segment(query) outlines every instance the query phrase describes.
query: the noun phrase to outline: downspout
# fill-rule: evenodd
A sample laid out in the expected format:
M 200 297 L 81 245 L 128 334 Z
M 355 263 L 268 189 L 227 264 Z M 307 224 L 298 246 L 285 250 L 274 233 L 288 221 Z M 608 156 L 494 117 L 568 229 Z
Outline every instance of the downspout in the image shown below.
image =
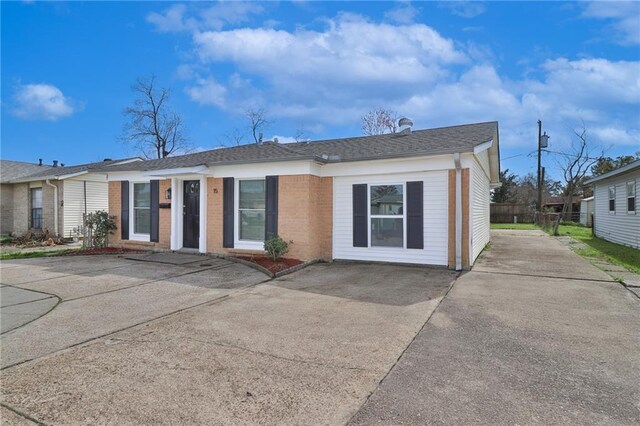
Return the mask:
M 59 229 L 58 204 L 58 187 L 50 182 L 50 179 L 46 179 L 45 183 L 54 189 L 54 231 L 57 237 L 59 234 Z
M 462 270 L 462 190 L 461 167 L 461 157 L 460 153 L 454 153 L 454 161 L 456 169 L 456 174 L 455 183 L 456 187 L 455 216 L 455 261 L 456 265 L 455 267 L 456 271 Z

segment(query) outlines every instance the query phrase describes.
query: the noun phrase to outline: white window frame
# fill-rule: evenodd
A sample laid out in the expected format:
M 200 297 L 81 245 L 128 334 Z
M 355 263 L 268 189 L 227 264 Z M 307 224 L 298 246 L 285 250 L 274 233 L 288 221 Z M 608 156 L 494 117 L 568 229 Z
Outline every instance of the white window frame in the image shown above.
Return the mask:
M 635 207 L 637 203 L 637 185 L 635 180 L 631 180 L 626 182 L 625 181 L 626 205 L 627 214 L 635 215 L 636 211 Z M 629 204 L 629 200 L 630 198 L 634 198 L 634 210 L 632 210 L 632 211 L 628 209 Z M 629 193 L 629 185 L 632 184 L 633 186 L 633 193 L 631 196 Z
M 129 200 L 129 239 L 136 241 L 150 242 L 150 234 L 142 234 L 134 232 L 135 228 L 135 211 L 134 204 L 135 184 L 146 184 L 150 185 L 150 181 L 138 180 L 140 181 L 130 181 Z
M 406 230 L 407 223 L 406 214 L 406 182 L 400 183 L 367 183 L 367 212 L 368 220 L 367 224 L 368 228 L 368 247 L 372 250 L 405 250 L 407 245 Z M 371 188 L 374 186 L 402 186 L 403 194 L 403 215 L 371 215 Z M 388 218 L 394 219 L 403 218 L 403 243 L 402 247 L 386 246 L 372 246 L 371 225 L 372 218 L 379 218 L 381 219 Z
M 261 180 L 265 182 L 265 199 L 266 197 L 266 176 L 260 177 L 236 178 L 234 184 L 234 217 L 235 215 L 234 224 L 234 248 L 250 250 L 264 250 L 264 238 L 262 241 L 250 240 L 240 240 L 240 222 L 241 218 L 239 205 L 240 195 L 240 182 L 244 181 Z M 265 227 L 266 225 L 266 199 L 265 201 Z
M 44 229 L 44 222 L 43 195 L 44 195 L 42 187 L 30 187 L 29 190 L 29 228 L 41 230 Z M 40 209 L 40 227 L 35 228 L 33 218 L 34 209 Z M 40 207 L 34 207 L 33 196 L 34 198 L 34 191 L 40 191 Z
M 609 214 L 615 214 L 616 210 L 616 193 L 617 195 L 616 186 L 614 185 L 608 187 L 608 206 L 607 206 Z M 611 200 L 615 201 L 614 202 L 614 208 L 615 209 L 611 210 Z M 611 190 L 613 190 L 613 199 L 611 196 Z

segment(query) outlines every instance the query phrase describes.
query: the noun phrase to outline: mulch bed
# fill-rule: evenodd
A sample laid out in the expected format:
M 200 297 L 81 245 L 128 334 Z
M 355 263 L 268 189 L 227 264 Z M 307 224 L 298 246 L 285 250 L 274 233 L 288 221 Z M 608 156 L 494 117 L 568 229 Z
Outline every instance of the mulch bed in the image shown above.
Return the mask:
M 140 253 L 144 253 L 144 251 L 133 249 L 120 248 L 112 247 L 106 247 L 102 248 L 93 248 L 83 249 L 66 253 L 60 253 L 60 256 L 75 256 L 92 255 L 115 254 L 123 254 Z
M 254 263 L 266 269 L 274 274 L 305 263 L 303 261 L 296 259 L 281 258 L 277 261 L 265 256 L 236 256 L 237 258 Z

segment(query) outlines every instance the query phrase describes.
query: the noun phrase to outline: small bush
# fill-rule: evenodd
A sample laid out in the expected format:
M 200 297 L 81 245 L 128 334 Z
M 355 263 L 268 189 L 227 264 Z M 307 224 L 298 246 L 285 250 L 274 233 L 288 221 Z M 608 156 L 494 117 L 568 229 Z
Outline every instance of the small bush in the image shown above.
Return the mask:
M 109 216 L 108 212 L 101 210 L 87 215 L 85 221 L 85 226 L 91 230 L 92 240 L 92 247 L 106 247 L 108 244 L 108 236 L 113 233 L 117 228 L 115 216 Z
M 28 231 L 24 234 L 13 239 L 13 243 L 21 247 L 51 246 L 62 243 L 62 238 L 49 231 L 48 229 L 45 229 L 41 231 Z
M 274 237 L 264 242 L 264 248 L 268 255 L 275 261 L 276 261 L 289 251 L 289 244 L 293 242 L 291 241 L 288 243 L 279 236 Z

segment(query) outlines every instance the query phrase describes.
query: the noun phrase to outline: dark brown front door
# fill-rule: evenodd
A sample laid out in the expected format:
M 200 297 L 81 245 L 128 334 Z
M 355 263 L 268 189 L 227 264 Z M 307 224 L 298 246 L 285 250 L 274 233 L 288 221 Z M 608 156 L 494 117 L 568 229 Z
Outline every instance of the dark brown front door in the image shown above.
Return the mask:
M 199 221 L 200 199 L 200 181 L 185 181 L 184 184 L 183 221 L 183 247 L 190 248 L 199 248 Z

